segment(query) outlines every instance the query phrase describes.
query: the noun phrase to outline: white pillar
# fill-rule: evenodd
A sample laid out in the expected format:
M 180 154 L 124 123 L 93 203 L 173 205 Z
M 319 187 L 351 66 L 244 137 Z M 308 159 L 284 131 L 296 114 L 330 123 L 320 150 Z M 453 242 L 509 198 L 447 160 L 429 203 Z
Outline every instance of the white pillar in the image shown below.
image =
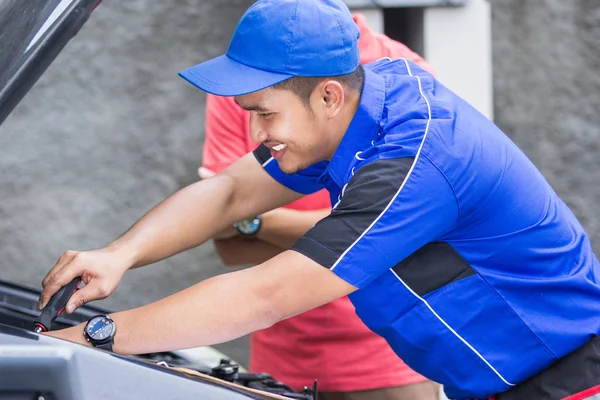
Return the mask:
M 467 101 L 489 118 L 493 119 L 492 55 L 491 48 L 491 7 L 488 0 L 469 0 L 464 6 L 454 7 L 429 7 L 424 10 L 424 55 L 436 70 L 439 80 L 445 85 Z

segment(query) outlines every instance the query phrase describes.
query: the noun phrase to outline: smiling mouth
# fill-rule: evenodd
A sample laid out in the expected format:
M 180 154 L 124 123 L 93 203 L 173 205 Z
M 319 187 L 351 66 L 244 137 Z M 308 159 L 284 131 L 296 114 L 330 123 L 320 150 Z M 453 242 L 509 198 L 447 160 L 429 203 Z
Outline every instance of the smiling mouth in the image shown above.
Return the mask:
M 283 144 L 280 144 L 276 146 L 271 147 L 274 151 L 278 151 L 277 152 L 282 150 L 286 148 L 287 146 L 288 145 L 281 143 Z
M 286 152 L 287 144 L 280 143 L 278 145 L 270 147 L 270 153 L 273 158 L 279 161 L 285 154 Z

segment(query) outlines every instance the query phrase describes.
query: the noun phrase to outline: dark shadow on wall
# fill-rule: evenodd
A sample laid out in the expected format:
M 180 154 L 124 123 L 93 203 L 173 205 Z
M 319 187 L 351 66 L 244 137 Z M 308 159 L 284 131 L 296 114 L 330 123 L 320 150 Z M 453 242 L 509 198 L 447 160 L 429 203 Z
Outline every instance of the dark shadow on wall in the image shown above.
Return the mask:
M 384 9 L 384 33 L 391 38 L 399 41 L 405 44 L 414 51 L 422 55 L 424 54 L 423 26 L 424 22 L 424 9 L 421 7 L 405 7 L 401 8 L 388 8 Z

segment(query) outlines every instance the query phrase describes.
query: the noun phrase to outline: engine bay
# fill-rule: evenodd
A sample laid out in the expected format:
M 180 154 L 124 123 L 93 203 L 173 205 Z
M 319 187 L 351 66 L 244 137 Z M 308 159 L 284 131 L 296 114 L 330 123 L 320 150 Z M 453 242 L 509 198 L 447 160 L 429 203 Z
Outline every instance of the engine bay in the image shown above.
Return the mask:
M 317 386 L 316 381 L 301 392 L 297 392 L 284 383 L 265 373 L 251 373 L 246 371 L 237 363 L 211 348 L 198 349 L 127 356 L 113 355 L 117 358 L 129 361 L 126 370 L 133 370 L 148 367 L 154 370 L 161 370 L 171 375 L 178 374 L 189 379 L 211 380 L 221 385 L 239 389 L 247 388 L 248 392 L 259 391 L 265 394 L 254 398 L 268 398 L 268 394 L 285 398 L 301 400 L 317 400 Z M 18 369 L 12 366 L 20 366 L 23 371 L 40 369 L 41 375 L 47 375 L 49 371 L 62 370 L 63 374 L 59 380 L 65 385 L 71 385 L 63 376 L 80 376 L 90 373 L 82 368 L 75 370 L 78 366 L 69 361 L 74 355 L 65 355 L 58 350 L 53 353 L 51 348 L 31 347 L 24 345 L 20 348 L 9 340 L 3 340 L 3 334 L 28 338 L 38 342 L 56 339 L 43 337 L 33 331 L 34 322 L 40 313 L 37 307 L 40 292 L 27 287 L 0 280 L 0 329 L 0 358 L 0 370 L 4 367 L 14 372 Z M 79 324 L 98 314 L 108 313 L 103 309 L 87 305 L 72 314 L 62 313 L 54 323 L 51 329 L 60 329 Z M 86 357 L 94 353 L 104 353 L 73 344 L 70 348 L 86 351 Z M 58 398 L 54 395 L 39 392 L 35 398 L 47 400 Z M 8 344 L 9 352 L 2 351 L 2 344 Z M 0 386 L 0 399 L 6 398 Z M 35 357 L 28 357 L 30 350 L 36 353 Z M 55 362 L 59 368 L 51 367 Z M 78 379 L 71 378 L 72 383 Z M 44 351 L 50 352 L 44 356 Z M 136 378 L 131 376 L 132 382 Z M 67 391 L 72 389 L 62 388 Z

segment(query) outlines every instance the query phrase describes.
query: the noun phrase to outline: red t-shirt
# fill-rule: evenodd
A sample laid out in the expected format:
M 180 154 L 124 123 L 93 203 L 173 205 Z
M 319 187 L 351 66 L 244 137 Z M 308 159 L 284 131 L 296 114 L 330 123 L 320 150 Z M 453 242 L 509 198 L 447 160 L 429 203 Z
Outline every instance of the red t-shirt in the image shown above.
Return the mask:
M 350 301 L 346 297 L 280 322 L 270 328 L 251 334 L 250 370 L 256 372 L 266 372 L 297 390 L 311 385 L 314 379 L 318 379 L 320 392 L 347 392 L 397 386 L 420 382 L 426 380 L 403 363 L 383 339 L 371 331 L 359 320 Z M 237 105 L 232 97 L 219 97 L 207 95 L 205 140 L 203 154 L 203 166 L 215 172 L 219 172 L 245 154 L 255 149 L 257 145 L 251 139 L 249 133 L 249 113 Z M 363 15 L 355 14 L 354 19 L 360 29 L 361 35 L 358 42 L 361 59 L 361 63 L 365 64 L 384 57 L 395 58 L 407 58 L 433 73 L 431 66 L 423 59 L 404 45 L 385 36 L 374 32 L 367 26 Z M 287 207 L 300 210 L 331 208 L 328 192 L 323 190 L 291 203 Z

